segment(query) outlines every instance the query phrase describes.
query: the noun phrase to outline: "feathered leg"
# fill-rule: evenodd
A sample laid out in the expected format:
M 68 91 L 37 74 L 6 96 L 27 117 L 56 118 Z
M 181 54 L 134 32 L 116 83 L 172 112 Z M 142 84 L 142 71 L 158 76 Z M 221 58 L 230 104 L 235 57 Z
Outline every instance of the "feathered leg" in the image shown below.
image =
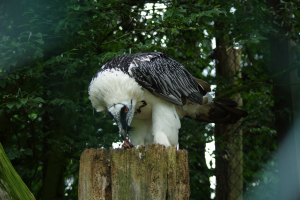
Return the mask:
M 178 143 L 178 130 L 179 130 L 181 126 L 180 121 L 178 116 L 174 105 L 170 103 L 160 99 L 158 99 L 156 103 L 152 105 L 152 117 L 153 129 L 154 143 L 157 144 L 161 144 L 166 146 L 176 146 Z
M 133 119 L 131 125 L 133 128 L 133 130 L 129 133 L 129 137 L 133 145 L 143 145 L 149 144 L 153 142 L 152 129 L 152 120 L 151 118 L 149 119 L 141 120 Z

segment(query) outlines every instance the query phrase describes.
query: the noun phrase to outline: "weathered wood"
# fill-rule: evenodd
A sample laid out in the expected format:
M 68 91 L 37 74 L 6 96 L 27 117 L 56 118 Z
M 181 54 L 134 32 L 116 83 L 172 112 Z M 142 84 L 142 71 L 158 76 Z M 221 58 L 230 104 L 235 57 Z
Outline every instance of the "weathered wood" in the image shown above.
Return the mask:
M 109 158 L 105 149 L 86 149 L 82 154 L 80 160 L 79 184 L 79 199 L 84 200 L 94 200 L 107 199 L 105 200 L 111 199 L 110 176 L 110 169 L 108 165 L 109 163 L 108 158 Z
M 7 157 L 1 144 L 0 142 L 0 200 L 35 200 L 34 196 L 32 194 L 26 185 L 22 180 L 13 167 L 11 163 Z
M 131 149 L 110 149 L 109 155 L 104 149 L 96 149 L 85 150 L 81 157 L 80 171 L 79 188 L 79 200 L 88 199 L 117 199 L 121 200 L 132 199 L 189 199 L 190 192 L 189 189 L 189 175 L 187 150 L 178 150 L 174 147 L 165 148 L 164 146 L 151 144 L 145 147 L 141 146 Z M 95 155 L 102 156 L 102 162 L 94 162 Z M 98 178 L 98 182 L 94 181 L 96 174 L 102 174 Z M 102 192 L 102 196 L 98 196 L 97 190 Z M 112 188 L 110 190 L 104 188 Z

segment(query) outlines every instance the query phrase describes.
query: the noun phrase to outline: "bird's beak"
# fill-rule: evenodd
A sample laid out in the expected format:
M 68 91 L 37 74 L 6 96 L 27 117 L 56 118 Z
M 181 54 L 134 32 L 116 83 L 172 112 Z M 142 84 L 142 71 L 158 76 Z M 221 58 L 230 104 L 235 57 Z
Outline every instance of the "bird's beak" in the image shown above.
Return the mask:
M 127 137 L 123 136 L 126 135 L 125 131 L 122 129 L 120 129 L 119 132 L 119 134 L 123 140 Z
M 125 140 L 128 135 L 128 134 L 132 127 L 130 127 L 132 117 L 128 117 L 130 118 L 126 120 L 127 119 L 122 119 L 122 121 L 118 122 L 117 123 L 119 127 L 119 134 L 121 135 L 122 139 L 124 139 Z M 133 114 L 129 112 L 128 112 L 129 115 Z
M 124 105 L 124 103 L 120 103 L 114 105 L 109 108 L 108 109 L 109 112 L 113 117 L 118 126 L 120 135 L 124 139 L 126 139 L 126 137 L 130 130 L 131 129 L 130 124 L 134 115 L 134 109 L 132 109 L 132 106 L 127 106 L 127 104 Z
M 121 135 L 122 139 L 124 139 L 125 140 L 127 136 L 130 129 L 130 123 L 127 123 L 129 122 L 125 120 L 127 119 L 120 118 L 122 119 L 115 118 L 114 119 L 118 126 L 119 130 L 119 134 Z
M 120 130 L 119 128 L 119 133 L 121 136 L 123 140 L 125 140 L 127 135 L 127 133 L 122 127 Z

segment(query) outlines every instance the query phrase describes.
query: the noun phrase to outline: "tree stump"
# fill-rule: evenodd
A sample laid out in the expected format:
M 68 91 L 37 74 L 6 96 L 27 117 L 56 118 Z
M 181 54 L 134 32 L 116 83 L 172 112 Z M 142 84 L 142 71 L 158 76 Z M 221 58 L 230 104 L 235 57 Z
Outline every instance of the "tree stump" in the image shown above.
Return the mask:
M 189 179 L 188 158 L 186 150 L 178 150 L 174 147 L 170 147 L 166 148 L 162 145 L 156 145 L 152 144 L 145 147 L 141 146 L 127 150 L 121 149 L 110 149 L 109 153 L 104 149 L 87 149 L 82 153 L 80 161 L 79 184 L 79 200 L 96 199 L 98 200 L 103 199 L 109 200 L 110 199 L 128 200 L 137 199 L 158 199 L 156 200 L 166 199 L 170 200 L 177 199 L 189 199 L 190 192 L 189 187 Z

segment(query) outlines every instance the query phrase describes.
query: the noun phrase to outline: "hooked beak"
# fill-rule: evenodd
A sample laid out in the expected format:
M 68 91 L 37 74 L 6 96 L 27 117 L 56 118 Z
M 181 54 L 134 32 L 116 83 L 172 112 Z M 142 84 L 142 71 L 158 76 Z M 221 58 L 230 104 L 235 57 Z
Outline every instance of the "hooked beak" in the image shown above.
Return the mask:
M 126 119 L 120 119 L 122 120 L 117 122 L 116 120 L 115 120 L 117 123 L 119 128 L 119 134 L 121 135 L 122 139 L 123 139 L 125 140 L 129 131 L 129 127 L 130 127 L 127 122 Z
M 121 136 L 123 140 L 125 140 L 127 135 L 127 133 L 122 127 L 120 130 L 119 128 L 119 133 Z
M 131 128 L 129 124 L 131 123 L 128 123 L 128 119 L 126 122 L 126 119 L 121 119 L 121 121 L 118 121 L 114 120 L 117 122 L 119 129 L 119 134 L 121 135 L 122 139 L 124 139 L 125 140 L 130 130 L 132 130 L 132 126 Z
M 124 139 L 125 140 L 127 135 L 130 131 L 131 129 L 130 124 L 134 115 L 134 110 L 132 104 L 131 106 L 127 106 L 127 104 L 123 103 L 117 103 L 119 104 L 115 104 L 109 108 L 108 109 L 109 113 L 111 114 L 118 126 L 120 135 L 121 135 L 122 139 Z

